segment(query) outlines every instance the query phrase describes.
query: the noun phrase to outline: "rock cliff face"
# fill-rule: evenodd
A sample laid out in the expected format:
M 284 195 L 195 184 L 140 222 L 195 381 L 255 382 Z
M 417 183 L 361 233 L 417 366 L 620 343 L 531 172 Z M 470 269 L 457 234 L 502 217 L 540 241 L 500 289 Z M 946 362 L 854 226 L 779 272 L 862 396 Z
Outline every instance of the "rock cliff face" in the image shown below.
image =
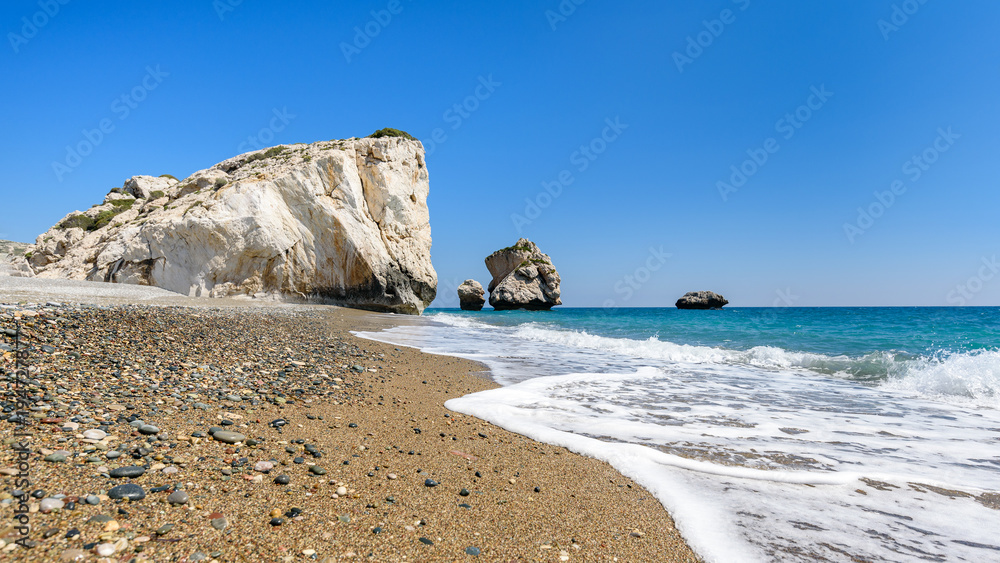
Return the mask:
M 677 309 L 713 309 L 720 308 L 729 303 L 724 297 L 716 293 L 709 291 L 699 291 L 695 292 L 688 292 L 676 302 Z
M 38 277 L 80 279 L 156 286 L 189 296 L 237 296 L 323 302 L 380 311 L 419 314 L 435 298 L 437 278 L 430 259 L 431 240 L 427 199 L 430 184 L 421 143 L 392 137 L 289 145 L 237 156 L 179 181 L 169 177 L 136 176 L 108 195 L 103 203 L 82 213 L 73 212 L 37 239 L 28 261 Z
M 486 258 L 486 265 L 493 277 L 489 287 L 490 294 L 489 303 L 497 310 L 519 309 L 540 310 L 547 310 L 556 305 L 561 305 L 560 294 L 560 278 L 548 255 L 542 253 L 534 243 L 522 237 L 512 246 L 495 252 Z
M 3 240 L 0 240 L 0 276 L 27 277 L 32 277 L 33 273 L 26 260 L 23 255 L 32 246 L 29 244 Z
M 461 308 L 462 310 L 481 311 L 486 301 L 484 297 L 485 291 L 480 283 L 472 279 L 468 279 L 459 286 L 457 290 Z

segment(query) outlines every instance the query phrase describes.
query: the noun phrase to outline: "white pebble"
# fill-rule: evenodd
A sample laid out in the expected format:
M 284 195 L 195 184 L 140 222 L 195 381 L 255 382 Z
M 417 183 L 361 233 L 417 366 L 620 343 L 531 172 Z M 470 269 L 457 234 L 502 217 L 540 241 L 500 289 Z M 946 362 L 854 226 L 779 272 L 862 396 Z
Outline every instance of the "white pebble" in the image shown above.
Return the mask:
M 64 508 L 65 504 L 63 500 L 51 498 L 46 498 L 41 501 L 39 508 L 41 512 L 46 513 L 51 512 L 52 510 Z
M 108 435 L 104 431 L 97 429 L 89 429 L 82 434 L 85 439 L 100 440 L 104 439 Z

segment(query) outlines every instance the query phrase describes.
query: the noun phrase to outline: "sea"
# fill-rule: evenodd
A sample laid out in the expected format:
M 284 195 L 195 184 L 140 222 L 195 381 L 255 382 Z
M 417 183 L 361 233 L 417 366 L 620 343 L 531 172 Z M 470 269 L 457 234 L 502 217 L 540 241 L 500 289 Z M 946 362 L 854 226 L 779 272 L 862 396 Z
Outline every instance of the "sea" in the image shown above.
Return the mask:
M 429 310 L 416 323 L 358 336 L 434 353 L 468 358 L 485 364 L 500 387 L 447 401 L 446 407 L 541 441 L 604 460 L 654 494 L 673 517 L 686 542 L 708 562 L 795 561 L 1000 561 L 1000 308 L 807 308 L 777 307 L 697 311 L 660 308 L 558 308 L 548 312 Z

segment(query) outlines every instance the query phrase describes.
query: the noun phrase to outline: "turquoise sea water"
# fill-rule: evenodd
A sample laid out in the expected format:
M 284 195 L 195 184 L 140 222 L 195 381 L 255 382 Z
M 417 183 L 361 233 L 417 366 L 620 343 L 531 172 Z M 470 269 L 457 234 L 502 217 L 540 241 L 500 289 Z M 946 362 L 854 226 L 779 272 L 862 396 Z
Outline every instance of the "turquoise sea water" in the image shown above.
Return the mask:
M 649 489 L 670 510 L 689 543 L 708 561 L 952 561 L 1000 561 L 1000 352 L 1000 308 L 736 308 L 713 311 L 683 311 L 675 309 L 560 309 L 548 312 L 430 310 L 417 324 L 361 336 L 482 361 L 504 387 L 448 401 L 448 407 L 535 438 L 605 460 Z

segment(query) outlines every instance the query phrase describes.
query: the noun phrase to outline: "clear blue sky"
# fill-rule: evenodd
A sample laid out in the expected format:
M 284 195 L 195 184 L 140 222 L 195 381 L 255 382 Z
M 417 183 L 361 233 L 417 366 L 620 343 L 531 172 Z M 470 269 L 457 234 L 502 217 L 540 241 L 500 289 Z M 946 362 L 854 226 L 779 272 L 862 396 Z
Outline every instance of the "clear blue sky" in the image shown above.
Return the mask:
M 582 1 L 550 1 L 528 2 L 285 2 L 206 0 L 160 3 L 9 0 L 0 7 L 3 43 L 0 238 L 30 241 L 72 209 L 85 209 L 131 175 L 171 173 L 179 178 L 248 149 L 247 140 L 262 133 L 269 145 L 364 136 L 381 127 L 402 128 L 423 140 L 430 153 L 432 254 L 440 280 L 438 305 L 454 304 L 454 284 L 469 277 L 488 283 L 483 257 L 525 235 L 538 243 L 560 269 L 567 306 L 669 306 L 686 290 L 713 289 L 737 305 L 937 305 L 1000 305 L 1000 267 L 990 260 L 1000 253 L 1000 157 L 1000 4 L 990 0 L 919 0 L 634 2 Z M 67 164 L 67 146 L 78 146 L 103 121 L 108 130 L 89 154 L 58 172 L 52 162 Z M 752 172 L 737 189 L 732 166 Z M 526 210 L 526 198 L 545 206 Z M 544 181 L 558 196 L 544 196 Z M 878 218 L 859 217 L 859 206 Z

